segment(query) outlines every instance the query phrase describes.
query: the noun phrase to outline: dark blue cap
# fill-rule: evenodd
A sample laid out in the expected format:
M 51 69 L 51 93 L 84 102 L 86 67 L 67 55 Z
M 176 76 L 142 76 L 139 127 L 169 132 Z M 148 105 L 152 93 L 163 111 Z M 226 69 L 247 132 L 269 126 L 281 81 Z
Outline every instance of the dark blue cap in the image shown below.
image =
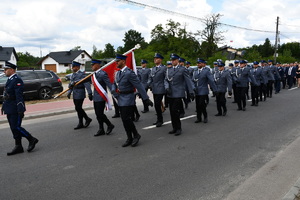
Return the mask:
M 229 66 L 233 66 L 232 62 L 231 64 L 230 62 Z
M 261 63 L 266 63 L 266 61 L 265 60 L 261 60 Z
M 141 62 L 141 64 L 145 64 L 148 63 L 146 60 L 142 59 Z
M 101 61 L 96 59 L 92 59 L 91 63 L 94 64 L 101 64 Z
M 281 62 L 277 62 L 277 64 L 281 64 Z
M 170 58 L 171 60 L 180 59 L 180 56 L 176 55 L 178 54 L 172 53 L 170 56 Z
M 222 59 L 217 59 L 217 62 L 223 62 Z
M 81 63 L 74 61 L 72 63 L 72 67 L 75 66 L 79 66 L 80 68 L 81 64 Z
M 116 54 L 116 58 L 114 59 L 119 60 L 126 60 L 127 56 L 120 54 Z
M 155 53 L 154 58 L 159 58 L 164 59 L 164 57 L 158 53 Z
M 260 63 L 258 61 L 254 61 L 253 64 L 254 65 L 258 65 Z
M 199 58 L 197 59 L 197 63 L 205 63 L 207 62 L 203 59 Z
M 213 62 L 214 65 L 218 65 L 218 62 Z
M 188 61 L 187 62 L 186 60 L 186 64 L 189 65 L 192 63 Z
M 171 61 L 167 61 L 167 65 L 172 65 L 172 62 Z
M 185 62 L 185 59 L 183 58 L 179 58 L 179 62 Z
M 16 69 L 17 67 L 17 66 L 7 61 L 5 61 L 5 65 L 4 68 L 9 68 Z
M 268 62 L 272 62 L 273 64 L 273 60 L 270 60 L 269 58 Z
M 226 65 L 222 62 L 218 62 L 218 66 L 221 66 L 222 67 Z
M 248 63 L 244 60 L 240 60 L 240 63 L 244 64 Z
M 248 60 L 243 60 L 247 63 L 248 63 Z
M 240 61 L 239 60 L 235 60 L 234 63 L 239 63 Z

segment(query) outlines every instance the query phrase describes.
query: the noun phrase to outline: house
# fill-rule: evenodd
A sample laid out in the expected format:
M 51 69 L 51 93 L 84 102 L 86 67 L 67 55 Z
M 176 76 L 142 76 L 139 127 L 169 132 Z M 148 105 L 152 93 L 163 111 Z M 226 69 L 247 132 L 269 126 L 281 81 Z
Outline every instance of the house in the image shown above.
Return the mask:
M 4 64 L 5 66 L 5 61 L 7 61 L 12 63 L 16 65 L 17 65 L 18 57 L 14 47 L 4 47 L 0 46 L 0 68 L 3 68 Z
M 91 61 L 92 57 L 84 50 L 71 50 L 69 51 L 51 52 L 43 58 L 38 62 L 42 69 L 50 70 L 57 73 L 65 73 L 67 69 L 71 69 L 71 65 L 73 61 L 74 61 L 78 62 L 82 64 L 80 68 L 80 70 L 85 71 L 85 66 L 87 61 Z

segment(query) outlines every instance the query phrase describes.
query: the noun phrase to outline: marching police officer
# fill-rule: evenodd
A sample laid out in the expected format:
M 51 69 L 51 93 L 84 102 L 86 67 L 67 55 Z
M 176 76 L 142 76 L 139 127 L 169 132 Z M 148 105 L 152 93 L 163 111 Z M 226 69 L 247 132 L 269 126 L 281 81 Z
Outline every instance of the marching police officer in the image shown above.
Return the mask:
M 194 71 L 193 77 L 192 79 L 194 82 L 196 99 L 196 103 L 197 119 L 195 122 L 196 123 L 202 122 L 202 114 L 203 114 L 204 120 L 203 122 L 206 123 L 208 122 L 206 107 L 207 105 L 206 101 L 209 93 L 208 84 L 209 84 L 212 91 L 215 92 L 216 90 L 216 86 L 213 77 L 213 75 L 208 68 L 204 67 L 206 66 L 206 61 L 202 59 L 198 58 L 197 63 L 198 69 Z
M 93 97 L 90 83 L 88 82 L 81 83 L 75 86 L 74 87 L 75 84 L 86 76 L 84 72 L 80 71 L 80 68 L 81 64 L 73 60 L 72 64 L 72 68 L 73 74 L 71 75 L 69 87 L 70 89 L 67 96 L 70 99 L 71 94 L 73 93 L 73 102 L 75 106 L 75 109 L 77 113 L 79 121 L 78 125 L 74 128 L 75 130 L 88 127 L 92 120 L 92 119 L 88 117 L 86 113 L 83 109 L 82 107 L 86 94 L 85 89 L 87 90 L 89 99 L 91 102 L 93 99 Z M 83 118 L 85 119 L 85 123 L 83 126 Z
M 1 111 L 7 115 L 8 122 L 14 138 L 15 140 L 15 146 L 12 151 L 7 153 L 8 156 L 24 152 L 22 145 L 22 137 L 24 137 L 30 142 L 26 151 L 30 152 L 34 149 L 39 140 L 31 135 L 28 131 L 21 127 L 22 120 L 24 116 L 24 112 L 26 111 L 23 95 L 24 84 L 21 78 L 15 73 L 17 66 L 11 63 L 6 61 L 5 63 L 4 70 L 5 75 L 8 77 L 4 90 L 3 96 L 4 100 Z
M 262 73 L 262 69 L 258 67 L 259 62 L 255 61 L 253 63 L 253 67 L 250 71 L 251 75 L 253 76 L 256 81 L 257 84 L 251 83 L 251 92 L 252 102 L 251 106 L 258 106 L 258 100 L 259 102 L 258 96 L 259 98 L 261 84 L 264 80 Z
M 193 91 L 194 87 L 191 80 L 189 76 L 188 70 L 184 67 L 179 66 L 179 56 L 175 54 L 171 54 L 170 58 L 172 61 L 172 66 L 174 67 L 167 68 L 165 84 L 166 91 L 168 98 L 169 102 L 171 119 L 173 130 L 168 133 L 171 134 L 175 134 L 175 136 L 181 135 L 182 131 L 180 117 L 180 108 L 182 101 L 182 99 L 185 95 L 185 83 L 188 87 L 189 91 L 191 100 L 194 100 L 194 93 Z
M 216 85 L 216 90 L 215 90 L 217 106 L 218 113 L 214 116 L 224 116 L 227 114 L 226 99 L 225 95 L 227 91 L 227 87 L 229 95 L 232 95 L 232 80 L 230 72 L 228 70 L 224 70 L 225 66 L 224 68 L 225 64 L 222 62 L 218 62 L 218 65 L 219 69 L 214 75 L 214 77 Z M 223 113 L 222 111 L 223 108 Z
M 271 78 L 271 73 L 270 69 L 267 65 L 266 61 L 264 60 L 262 60 L 261 63 L 262 74 L 263 80 L 261 81 L 260 90 L 260 101 L 266 101 L 267 93 L 267 86 L 269 79 L 270 76 Z M 264 94 L 264 99 L 262 99 L 262 97 Z
M 138 72 L 138 76 L 140 80 L 146 91 L 147 92 L 149 87 L 148 86 L 148 81 L 151 71 L 147 66 L 148 62 L 146 60 L 142 59 L 141 62 L 142 69 L 139 69 Z M 144 110 L 140 112 L 144 113 L 149 112 L 149 108 L 143 100 L 143 102 Z
M 163 123 L 162 108 L 161 110 L 162 104 L 162 100 L 165 94 L 165 88 L 164 84 L 166 71 L 167 67 L 166 66 L 162 64 L 162 59 L 163 61 L 164 57 L 158 53 L 155 53 L 154 58 L 154 62 L 156 66 L 152 68 L 148 82 L 149 87 L 152 89 L 155 110 L 157 115 L 157 121 L 152 124 L 157 126 L 155 127 L 161 127 Z
M 153 106 L 152 102 L 149 98 L 146 92 L 137 75 L 130 69 L 126 65 L 126 60 L 127 56 L 118 54 L 117 53 L 116 58 L 117 67 L 120 69 L 116 74 L 115 82 L 112 87 L 112 91 L 113 95 L 117 98 L 121 115 L 121 117 L 127 136 L 127 140 L 121 147 L 126 147 L 130 145 L 134 147 L 137 145 L 141 137 L 138 132 L 134 124 L 131 116 L 133 115 L 135 103 L 135 96 L 134 91 L 136 87 L 141 97 L 147 105 Z
M 91 63 L 92 65 L 92 70 L 95 71 L 94 76 L 93 74 L 92 80 L 94 87 L 93 99 L 94 109 L 99 125 L 99 129 L 95 135 L 93 136 L 109 135 L 115 127 L 110 121 L 104 113 L 104 111 L 106 104 L 110 104 L 109 99 L 110 98 L 106 98 L 104 92 L 107 93 L 107 86 L 112 92 L 112 85 L 106 72 L 102 70 L 100 70 L 101 65 L 101 61 L 96 59 L 92 59 Z M 105 133 L 104 129 L 104 122 L 107 126 L 107 129 Z
M 267 97 L 268 97 L 272 98 L 273 86 L 274 83 L 276 79 L 279 79 L 280 75 L 279 75 L 277 67 L 276 68 L 273 64 L 273 61 L 272 60 L 268 60 L 269 67 L 271 72 L 271 76 L 269 78 L 267 89 Z

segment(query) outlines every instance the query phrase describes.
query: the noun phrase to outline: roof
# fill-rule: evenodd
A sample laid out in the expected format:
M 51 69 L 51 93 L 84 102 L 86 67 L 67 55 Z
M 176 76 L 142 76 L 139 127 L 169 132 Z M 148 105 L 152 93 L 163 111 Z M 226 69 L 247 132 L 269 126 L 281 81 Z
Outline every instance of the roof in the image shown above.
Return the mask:
M 50 57 L 60 64 L 71 64 L 73 60 L 81 54 L 84 53 L 88 55 L 91 59 L 91 56 L 84 50 L 71 50 L 69 51 L 51 52 L 38 62 L 38 64 L 41 64 L 46 58 Z
M 18 57 L 16 52 L 14 48 L 15 47 L 4 47 L 0 46 L 0 61 L 9 61 L 11 58 L 11 56 L 13 53 L 18 61 Z

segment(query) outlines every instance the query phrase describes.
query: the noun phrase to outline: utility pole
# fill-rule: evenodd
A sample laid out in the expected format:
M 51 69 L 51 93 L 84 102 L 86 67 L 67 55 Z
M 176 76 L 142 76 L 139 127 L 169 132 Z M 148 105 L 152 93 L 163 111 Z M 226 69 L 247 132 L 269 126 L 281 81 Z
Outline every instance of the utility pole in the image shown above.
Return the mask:
M 277 15 L 276 30 L 275 45 L 274 61 L 275 65 L 276 63 L 277 55 L 278 45 L 278 41 L 279 33 L 278 29 L 279 23 L 279 18 Z

